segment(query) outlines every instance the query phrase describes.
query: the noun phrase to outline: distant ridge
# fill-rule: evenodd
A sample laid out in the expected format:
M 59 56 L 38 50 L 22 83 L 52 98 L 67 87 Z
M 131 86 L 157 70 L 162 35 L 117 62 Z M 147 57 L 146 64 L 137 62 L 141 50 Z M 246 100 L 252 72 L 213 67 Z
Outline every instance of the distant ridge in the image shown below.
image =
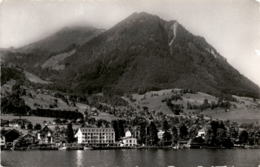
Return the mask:
M 73 26 L 71 27 L 65 27 L 59 31 L 54 34 L 39 41 L 25 46 L 18 49 L 19 52 L 31 53 L 32 52 L 38 50 L 55 53 L 60 52 L 65 50 L 72 45 L 80 45 L 86 42 L 104 30 L 88 26 Z

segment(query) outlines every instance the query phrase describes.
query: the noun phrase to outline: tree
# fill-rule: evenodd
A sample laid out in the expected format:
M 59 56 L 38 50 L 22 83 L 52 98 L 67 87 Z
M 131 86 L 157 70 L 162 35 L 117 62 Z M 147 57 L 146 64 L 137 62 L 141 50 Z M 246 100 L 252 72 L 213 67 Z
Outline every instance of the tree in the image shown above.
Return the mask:
M 22 116 L 26 115 L 30 112 L 30 108 L 27 106 L 26 105 L 24 101 L 20 96 L 21 95 L 15 94 L 13 94 L 6 97 L 2 98 L 1 103 L 1 111 L 4 113 L 13 113 L 21 117 Z
M 182 111 L 183 113 L 183 108 L 184 108 L 182 104 L 173 104 L 171 100 L 172 99 L 167 99 L 166 102 L 166 104 L 171 110 L 175 115 L 179 115 Z
M 41 126 L 39 123 L 36 123 L 34 127 L 34 130 L 41 130 L 42 127 Z
M 210 107 L 209 101 L 208 103 L 208 99 L 204 99 L 204 101 L 202 105 L 201 104 L 200 108 L 202 112 L 205 108 L 206 109 Z
M 209 124 L 211 125 L 209 129 L 208 130 L 205 140 L 207 145 L 218 147 L 224 147 L 229 148 L 233 147 L 233 143 L 230 137 L 231 136 L 227 134 L 227 130 L 223 122 L 213 121 Z
M 92 125 L 96 123 L 96 119 L 92 117 L 93 118 L 89 118 L 88 121 L 88 123 Z
M 126 122 L 125 120 L 118 120 L 119 136 L 119 137 L 123 137 L 125 134 L 125 129 L 124 131 Z
M 255 145 L 256 143 L 256 136 L 257 136 L 255 131 L 254 130 L 250 130 L 248 133 L 248 141 L 249 145 Z
M 189 138 L 191 138 L 191 139 L 196 137 L 198 132 L 198 127 L 195 125 L 194 125 L 190 127 L 189 130 Z
M 217 121 L 211 121 L 210 125 L 210 129 L 209 127 L 206 137 L 206 143 L 209 145 L 213 146 L 217 146 L 216 138 L 218 129 L 219 127 L 219 122 Z
M 165 131 L 163 135 L 163 144 L 164 146 L 168 146 L 172 144 L 172 136 L 169 131 Z
M 243 144 L 247 144 L 248 142 L 248 140 L 249 136 L 247 131 L 244 130 L 240 133 L 239 138 L 239 143 Z
M 29 130 L 32 130 L 33 128 L 32 122 L 31 124 L 30 122 L 27 126 L 28 131 Z
M 105 120 L 101 119 L 100 118 L 97 122 L 97 127 L 109 127 L 109 122 Z
M 61 119 L 60 118 L 56 118 L 55 120 L 54 118 L 54 122 L 57 124 L 61 124 Z
M 120 138 L 124 136 L 124 129 L 125 121 L 123 120 L 113 120 L 112 122 L 112 126 L 115 132 L 115 140 L 118 141 L 119 141 Z
M 163 123 L 163 128 L 164 132 L 163 137 L 163 145 L 166 146 L 171 144 L 172 143 L 171 138 L 172 140 L 172 137 L 169 131 L 170 126 L 169 125 L 167 120 L 164 120 Z
M 21 129 L 25 129 L 25 124 L 23 122 L 21 125 Z
M 178 140 L 178 130 L 175 125 L 174 127 L 173 125 L 172 130 L 172 144 L 176 144 Z
M 112 126 L 114 130 L 115 134 L 115 141 L 119 141 L 119 137 L 120 139 L 119 134 L 119 129 L 117 120 L 113 120 L 112 122 Z
M 67 130 L 66 134 L 67 138 L 67 142 L 70 143 L 74 142 L 74 132 L 72 126 L 72 125 L 70 122 L 67 126 Z
M 180 138 L 182 139 L 186 139 L 188 135 L 188 130 L 185 124 L 182 124 L 180 127 Z
M 217 147 L 218 146 L 224 146 L 227 139 L 227 137 L 226 130 L 222 128 L 217 128 L 217 134 L 215 139 Z
M 4 135 L 7 143 L 8 142 L 12 142 L 18 138 L 20 137 L 20 135 L 19 131 L 18 131 L 14 129 L 7 131 Z
M 163 124 L 162 126 L 164 131 L 168 131 L 170 127 L 167 120 L 165 120 L 164 119 Z
M 88 121 L 89 117 L 89 114 L 87 109 L 84 113 L 84 121 Z
M 231 148 L 235 145 L 234 144 L 231 139 L 230 137 L 227 137 L 222 145 L 226 148 Z
M 151 122 L 148 128 L 148 141 L 149 145 L 157 145 L 159 140 L 157 135 L 158 131 L 156 125 L 155 126 L 154 122 Z
M 230 129 L 229 127 L 230 131 L 230 135 L 231 139 L 235 140 L 236 139 L 239 137 L 239 132 L 238 134 L 239 129 L 237 123 L 232 123 Z
M 142 144 L 146 144 L 147 134 L 147 123 L 146 122 L 142 122 L 140 126 L 140 136 L 139 143 Z

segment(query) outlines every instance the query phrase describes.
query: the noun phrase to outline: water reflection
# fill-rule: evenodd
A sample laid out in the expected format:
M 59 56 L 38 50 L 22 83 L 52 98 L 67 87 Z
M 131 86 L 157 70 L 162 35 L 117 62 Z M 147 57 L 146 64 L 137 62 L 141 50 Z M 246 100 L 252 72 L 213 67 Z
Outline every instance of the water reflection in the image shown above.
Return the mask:
M 251 150 L 249 149 L 220 150 L 210 150 L 204 149 L 206 150 L 105 150 L 100 151 L 98 150 L 76 151 L 5 151 L 1 152 L 2 163 L 4 162 L 10 166 L 15 167 L 61 167 L 111 167 L 158 167 L 165 167 L 169 166 L 182 167 L 193 167 L 202 166 L 207 167 L 217 165 L 225 165 L 237 167 L 257 167 L 260 163 L 260 149 Z
M 81 150 L 77 150 L 76 153 L 76 166 L 78 167 L 82 167 L 83 165 L 83 153 L 85 153 Z

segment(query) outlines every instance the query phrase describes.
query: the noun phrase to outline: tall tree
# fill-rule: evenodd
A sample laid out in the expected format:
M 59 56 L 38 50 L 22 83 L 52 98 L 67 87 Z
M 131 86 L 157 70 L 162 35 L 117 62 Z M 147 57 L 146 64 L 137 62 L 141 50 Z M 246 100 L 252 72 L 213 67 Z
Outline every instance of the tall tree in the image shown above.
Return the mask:
M 163 144 L 164 146 L 168 146 L 172 144 L 172 136 L 169 131 L 165 131 L 163 135 Z
M 41 126 L 39 123 L 36 123 L 34 127 L 34 130 L 41 130 L 42 127 Z
M 172 130 L 172 144 L 176 144 L 178 140 L 178 130 L 175 125 L 174 127 L 173 125 Z
M 180 138 L 182 139 L 186 139 L 188 135 L 188 130 L 185 124 L 182 124 L 180 127 Z
M 239 129 L 237 123 L 232 123 L 230 129 L 229 127 L 230 135 L 231 139 L 234 140 L 238 138 L 239 134 Z
M 156 126 L 154 122 L 151 122 L 148 128 L 148 144 L 151 145 L 157 145 L 159 140 L 157 135 L 158 131 Z
M 115 134 L 115 141 L 119 141 L 119 135 L 118 124 L 119 123 L 115 120 L 112 121 L 112 126 L 114 130 Z
M 119 136 L 119 137 L 123 137 L 125 134 L 125 127 L 126 121 L 124 120 L 118 120 Z
M 213 146 L 217 146 L 217 140 L 216 142 L 217 133 L 219 126 L 219 122 L 217 121 L 211 121 L 210 125 L 210 129 L 209 127 L 206 137 L 206 143 L 209 145 Z
M 164 120 L 163 123 L 162 127 L 164 131 L 168 131 L 170 127 L 167 120 Z
M 33 128 L 32 122 L 31 124 L 30 122 L 27 126 L 28 131 L 29 130 L 32 130 Z
M 248 142 L 248 140 L 249 136 L 247 131 L 244 130 L 240 133 L 239 138 L 239 142 L 242 144 L 247 144 Z
M 140 126 L 140 136 L 139 143 L 142 144 L 146 144 L 147 134 L 147 123 L 146 122 L 142 122 Z
M 164 120 L 163 123 L 163 128 L 164 132 L 163 137 L 163 141 L 162 142 L 164 146 L 171 145 L 172 141 L 171 142 L 172 137 L 169 131 L 170 126 L 169 125 L 167 120 Z
M 74 136 L 74 132 L 72 126 L 72 125 L 70 122 L 67 126 L 67 130 L 66 134 L 67 138 L 67 142 L 70 143 L 74 142 L 74 138 L 75 140 Z
M 216 144 L 217 146 L 221 146 L 225 145 L 225 143 L 227 139 L 227 137 L 226 130 L 222 128 L 218 128 L 217 131 L 216 140 Z
M 126 124 L 125 120 L 113 120 L 112 122 L 112 126 L 115 132 L 115 140 L 117 141 L 121 140 L 119 139 L 125 135 L 124 128 L 125 130 L 125 124 Z

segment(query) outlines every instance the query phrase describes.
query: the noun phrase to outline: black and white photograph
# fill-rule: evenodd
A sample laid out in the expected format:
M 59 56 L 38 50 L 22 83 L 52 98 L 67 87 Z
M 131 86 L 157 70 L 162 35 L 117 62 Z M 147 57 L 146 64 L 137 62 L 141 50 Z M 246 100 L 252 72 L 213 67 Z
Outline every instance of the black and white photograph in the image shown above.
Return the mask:
M 0 167 L 260 167 L 260 0 L 0 0 L 0 84 L 1 111 L 0 116 Z

